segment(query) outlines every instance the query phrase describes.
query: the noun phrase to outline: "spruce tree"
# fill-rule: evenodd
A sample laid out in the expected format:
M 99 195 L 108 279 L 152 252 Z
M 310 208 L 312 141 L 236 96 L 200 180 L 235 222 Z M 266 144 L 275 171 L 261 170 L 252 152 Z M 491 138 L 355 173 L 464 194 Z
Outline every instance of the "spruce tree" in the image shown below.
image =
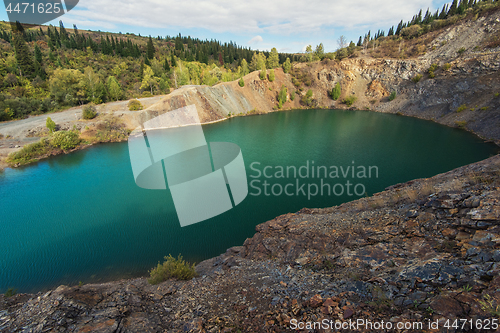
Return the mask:
M 456 14 L 457 12 L 457 0 L 453 0 L 452 4 L 447 14 L 448 17 L 450 17 Z
M 35 47 L 34 51 L 35 53 L 35 57 L 36 61 L 40 64 L 42 64 L 43 59 L 41 50 L 40 49 L 38 45 L 38 44 L 35 43 Z
M 164 60 L 164 69 L 166 72 L 170 71 L 170 66 L 168 61 L 166 57 Z

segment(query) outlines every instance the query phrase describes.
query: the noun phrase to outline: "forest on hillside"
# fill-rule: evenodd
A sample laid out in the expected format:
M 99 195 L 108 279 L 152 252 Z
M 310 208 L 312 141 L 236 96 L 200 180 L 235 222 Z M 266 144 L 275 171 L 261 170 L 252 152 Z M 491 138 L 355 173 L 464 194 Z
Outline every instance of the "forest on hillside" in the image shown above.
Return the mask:
M 5 23 L 0 27 L 0 120 L 18 119 L 88 103 L 100 104 L 106 102 L 168 93 L 173 89 L 189 84 L 202 84 L 211 86 L 218 83 L 236 80 L 252 71 L 264 68 L 275 68 L 286 61 L 286 55 L 278 53 L 274 47 L 270 52 L 257 52 L 239 46 L 232 42 L 223 44 L 216 40 L 204 41 L 179 35 L 175 37 L 143 37 L 130 34 L 113 34 L 78 30 L 76 26 L 67 30 L 61 21 L 59 28 L 52 26 L 29 28 L 17 23 L 12 25 Z

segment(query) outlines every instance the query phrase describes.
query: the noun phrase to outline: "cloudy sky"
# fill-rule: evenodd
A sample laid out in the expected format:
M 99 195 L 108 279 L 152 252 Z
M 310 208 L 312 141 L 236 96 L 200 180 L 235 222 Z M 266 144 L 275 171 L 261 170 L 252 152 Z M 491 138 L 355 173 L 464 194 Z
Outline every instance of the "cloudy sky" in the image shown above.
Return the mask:
M 296 0 L 212 0 L 208 1 L 194 0 L 144 0 L 138 1 L 124 0 L 80 0 L 77 7 L 61 18 L 68 28 L 75 24 L 81 29 L 87 29 L 116 32 L 131 32 L 143 35 L 161 36 L 182 34 L 203 39 L 217 39 L 223 42 L 233 41 L 240 45 L 249 46 L 254 49 L 268 50 L 275 46 L 280 52 L 301 52 L 307 44 L 315 45 L 323 43 L 327 52 L 336 50 L 338 37 L 342 35 L 355 42 L 370 29 L 374 34 L 379 28 L 387 31 L 390 26 L 395 25 L 402 19 L 407 21 L 422 8 L 424 12 L 429 8 L 434 11 L 448 1 L 418 0 Z M 0 19 L 7 20 L 6 11 L 1 11 Z M 51 24 L 58 25 L 58 19 Z

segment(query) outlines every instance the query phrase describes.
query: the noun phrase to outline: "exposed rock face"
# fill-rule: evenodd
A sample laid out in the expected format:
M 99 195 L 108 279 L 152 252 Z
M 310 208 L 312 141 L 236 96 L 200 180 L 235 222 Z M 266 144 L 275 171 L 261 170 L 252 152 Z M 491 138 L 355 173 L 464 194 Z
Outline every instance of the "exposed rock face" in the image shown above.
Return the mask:
M 189 105 L 196 105 L 201 122 L 210 122 L 224 119 L 229 115 L 243 115 L 249 113 L 259 113 L 272 111 L 277 105 L 277 95 L 284 84 L 289 90 L 293 88 L 290 75 L 283 73 L 283 69 L 275 69 L 275 79 L 272 83 L 268 80 L 260 80 L 258 71 L 251 73 L 244 77 L 245 87 L 240 87 L 237 81 L 222 83 L 212 87 L 206 86 L 184 86 L 168 95 L 161 101 L 140 112 L 118 112 L 132 129 L 142 123 L 163 113 L 170 111 Z M 284 105 L 287 108 L 301 108 L 298 99 L 294 102 L 290 101 Z
M 305 322 L 359 320 L 402 322 L 438 322 L 440 331 L 445 331 L 446 320 L 458 318 L 481 320 L 494 318 L 492 312 L 500 302 L 500 155 L 495 157 L 427 179 L 421 179 L 394 186 L 371 197 L 325 209 L 304 209 L 295 214 L 285 214 L 256 227 L 257 233 L 242 246 L 229 249 L 224 255 L 202 262 L 196 267 L 201 276 L 187 282 L 169 281 L 151 287 L 144 278 L 77 287 L 62 286 L 45 294 L 30 295 L 22 294 L 7 298 L 0 296 L 0 332 L 237 332 L 289 332 L 295 320 Z

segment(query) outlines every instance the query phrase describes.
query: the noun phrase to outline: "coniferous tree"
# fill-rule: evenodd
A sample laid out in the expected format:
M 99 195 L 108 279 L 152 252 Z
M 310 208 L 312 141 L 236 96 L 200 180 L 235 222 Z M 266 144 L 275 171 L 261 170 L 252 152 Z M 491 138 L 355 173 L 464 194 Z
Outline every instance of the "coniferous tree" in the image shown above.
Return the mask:
M 398 35 L 399 35 L 403 27 L 403 21 L 401 20 L 397 27 L 395 34 Z
M 172 68 L 177 66 L 176 60 L 174 55 L 172 51 L 171 56 L 171 66 Z
M 166 72 L 170 71 L 170 66 L 168 61 L 166 57 L 164 60 L 164 69 Z
M 457 10 L 457 0 L 453 0 L 452 4 L 447 14 L 447 17 L 450 17 L 456 14 Z
M 360 36 L 357 44 L 358 47 L 362 46 L 362 36 Z
M 41 64 L 43 60 L 42 53 L 38 45 L 38 44 L 35 43 L 34 54 L 35 52 L 35 58 L 38 63 Z
M 147 43 L 147 58 L 149 59 L 153 59 L 154 57 L 155 50 L 151 36 L 149 36 L 149 39 Z

